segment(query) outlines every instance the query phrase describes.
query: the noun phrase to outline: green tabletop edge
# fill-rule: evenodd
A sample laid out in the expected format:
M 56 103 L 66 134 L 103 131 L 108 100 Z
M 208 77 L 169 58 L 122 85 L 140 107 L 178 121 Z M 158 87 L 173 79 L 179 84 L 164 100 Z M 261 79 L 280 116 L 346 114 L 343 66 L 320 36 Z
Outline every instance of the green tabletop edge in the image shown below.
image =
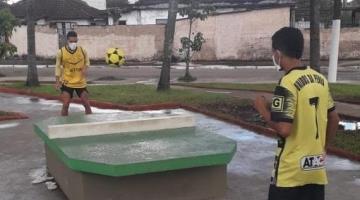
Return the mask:
M 184 158 L 179 158 L 166 160 L 154 161 L 142 163 L 133 163 L 125 165 L 116 165 L 103 163 L 99 163 L 83 160 L 74 159 L 67 157 L 65 153 L 57 146 L 55 142 L 48 138 L 47 134 L 35 123 L 34 128 L 35 132 L 44 142 L 59 158 L 66 166 L 75 171 L 90 173 L 108 176 L 118 177 L 143 174 L 161 172 L 175 170 L 185 169 L 210 166 L 225 165 L 229 163 L 233 157 L 236 151 L 236 143 L 234 140 L 230 153 L 225 153 L 213 155 L 206 155 Z

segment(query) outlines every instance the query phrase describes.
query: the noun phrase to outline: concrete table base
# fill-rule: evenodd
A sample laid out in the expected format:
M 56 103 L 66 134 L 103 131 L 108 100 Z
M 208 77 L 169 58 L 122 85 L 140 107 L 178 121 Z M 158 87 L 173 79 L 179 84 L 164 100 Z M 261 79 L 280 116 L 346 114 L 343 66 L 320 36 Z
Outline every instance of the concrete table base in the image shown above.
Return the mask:
M 117 200 L 121 199 L 128 200 L 192 200 L 221 199 L 225 194 L 227 185 L 226 182 L 226 165 L 203 167 L 194 168 L 137 175 L 118 177 L 106 176 L 74 171 L 70 169 L 45 145 L 47 165 L 49 172 L 55 179 L 62 190 L 70 200 Z

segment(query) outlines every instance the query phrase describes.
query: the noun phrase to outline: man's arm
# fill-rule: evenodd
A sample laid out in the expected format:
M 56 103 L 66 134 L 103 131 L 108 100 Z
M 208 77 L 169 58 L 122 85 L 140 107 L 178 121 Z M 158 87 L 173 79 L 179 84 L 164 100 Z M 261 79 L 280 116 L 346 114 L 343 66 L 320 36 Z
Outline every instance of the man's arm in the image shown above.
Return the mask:
M 292 123 L 284 122 L 275 122 L 271 120 L 271 115 L 270 110 L 267 105 L 266 99 L 262 96 L 260 96 L 256 98 L 254 106 L 255 108 L 264 119 L 268 126 L 273 129 L 281 136 L 285 138 L 289 136 L 290 136 L 292 128 Z
M 90 65 L 90 59 L 86 51 L 86 50 L 81 47 L 85 58 L 85 65 L 82 72 L 83 72 L 83 76 L 87 77 L 86 76 L 87 74 L 87 70 Z
M 62 66 L 61 62 L 62 56 L 61 49 L 57 54 L 56 58 L 55 73 L 55 82 L 56 80 L 55 87 L 58 91 L 59 90 L 61 86 L 60 79 L 62 73 L 61 64 Z
M 328 113 L 328 118 L 326 134 L 326 146 L 325 144 L 326 150 L 331 144 L 331 143 L 335 136 L 338 129 L 339 122 L 340 120 L 338 115 L 336 111 L 335 110 Z

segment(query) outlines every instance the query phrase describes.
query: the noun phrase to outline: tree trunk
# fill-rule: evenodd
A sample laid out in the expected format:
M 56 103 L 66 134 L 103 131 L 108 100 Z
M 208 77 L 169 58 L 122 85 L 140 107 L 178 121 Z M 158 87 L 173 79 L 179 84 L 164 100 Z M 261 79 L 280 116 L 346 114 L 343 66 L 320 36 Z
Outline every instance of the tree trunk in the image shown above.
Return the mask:
M 168 21 L 166 27 L 165 35 L 164 48 L 164 52 L 162 68 L 160 78 L 157 89 L 158 91 L 171 89 L 170 88 L 170 70 L 172 55 L 172 51 L 174 38 L 175 30 L 176 20 L 178 9 L 178 1 L 176 0 L 170 0 L 169 2 Z
M 186 78 L 187 77 L 191 77 L 189 69 L 190 61 L 191 46 L 189 45 L 187 48 L 186 61 L 186 65 L 185 80 Z M 189 30 L 188 37 L 191 42 L 191 38 L 192 28 L 193 22 L 191 18 L 190 20 L 189 25 Z
M 317 71 L 320 71 L 320 1 L 318 0 L 310 0 L 310 66 Z
M 39 84 L 37 69 L 36 62 L 35 38 L 35 24 L 33 12 L 33 6 L 32 1 L 29 0 L 27 3 L 27 10 L 26 8 L 27 14 L 27 29 L 28 57 L 27 55 L 28 69 L 26 85 L 31 87 L 34 86 L 38 86 Z
M 340 0 L 334 0 L 334 13 L 333 18 L 334 20 L 341 19 L 341 15 L 342 1 Z M 344 1 L 344 4 L 346 4 L 346 1 Z
M 8 33 L 5 33 L 4 38 L 6 44 L 9 44 L 10 42 Z

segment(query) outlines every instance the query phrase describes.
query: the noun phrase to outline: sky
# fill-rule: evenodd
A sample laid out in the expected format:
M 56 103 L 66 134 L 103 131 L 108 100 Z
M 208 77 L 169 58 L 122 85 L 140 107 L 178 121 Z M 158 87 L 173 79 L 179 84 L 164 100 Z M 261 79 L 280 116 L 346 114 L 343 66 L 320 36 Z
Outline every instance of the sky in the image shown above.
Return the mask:
M 21 0 L 9 0 L 8 3 L 11 4 L 19 1 Z

